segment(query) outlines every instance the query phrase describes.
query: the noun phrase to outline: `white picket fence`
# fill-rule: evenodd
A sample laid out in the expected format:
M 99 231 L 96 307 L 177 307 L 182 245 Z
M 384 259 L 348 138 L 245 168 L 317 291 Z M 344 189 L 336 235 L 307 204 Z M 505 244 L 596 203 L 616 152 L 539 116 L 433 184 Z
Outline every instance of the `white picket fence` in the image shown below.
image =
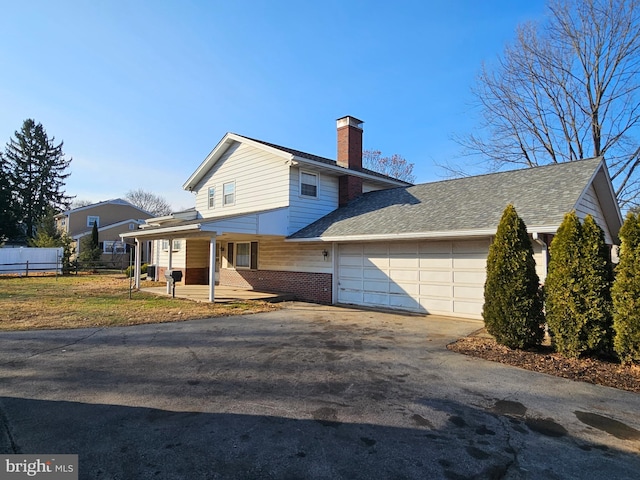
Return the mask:
M 27 275 L 31 272 L 42 272 L 61 273 L 62 263 L 63 248 L 35 248 L 21 247 L 19 248 L 0 248 L 0 274 L 15 273 Z

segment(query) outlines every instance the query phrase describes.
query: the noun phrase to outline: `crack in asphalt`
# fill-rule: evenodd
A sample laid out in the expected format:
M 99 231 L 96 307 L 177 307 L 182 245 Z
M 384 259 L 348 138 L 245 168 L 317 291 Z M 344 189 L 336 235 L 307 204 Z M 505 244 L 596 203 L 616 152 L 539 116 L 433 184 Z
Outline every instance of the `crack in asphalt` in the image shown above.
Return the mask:
M 0 432 L 5 434 L 9 442 L 9 446 L 11 454 L 20 454 L 21 452 L 14 439 L 9 426 L 9 422 L 7 417 L 1 407 L 0 410 Z
M 78 344 L 90 338 L 106 328 L 104 327 L 97 329 L 89 334 L 74 341 L 63 345 L 61 345 L 33 353 L 20 360 L 27 360 L 43 354 L 62 349 Z M 10 366 L 15 363 L 16 360 L 11 360 L 0 365 L 5 366 Z

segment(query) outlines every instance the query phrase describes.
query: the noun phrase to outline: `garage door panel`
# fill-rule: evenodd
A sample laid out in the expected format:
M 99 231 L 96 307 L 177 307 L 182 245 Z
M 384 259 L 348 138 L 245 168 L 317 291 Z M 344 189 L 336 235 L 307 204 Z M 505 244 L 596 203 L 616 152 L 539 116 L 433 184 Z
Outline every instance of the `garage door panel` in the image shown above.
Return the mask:
M 411 281 L 416 282 L 419 277 L 419 272 L 414 269 L 409 270 L 399 269 L 390 269 L 389 273 L 389 277 L 391 281 L 397 282 L 406 281 Z
M 389 292 L 393 294 L 398 294 L 419 295 L 419 285 L 415 283 L 397 283 L 393 282 L 389 284 Z
M 438 271 L 422 270 L 418 273 L 420 274 L 419 279 L 421 283 L 450 283 L 452 280 L 452 271 Z
M 479 253 L 486 256 L 488 252 L 489 246 L 489 240 L 477 240 L 475 241 L 454 241 L 452 247 L 452 251 L 454 254 L 461 253 L 465 254 L 468 253 Z
M 467 315 L 481 315 L 482 311 L 483 302 L 474 302 L 458 301 L 454 301 L 453 313 Z
M 389 285 L 387 281 L 382 282 L 378 281 L 372 281 L 366 280 L 368 281 L 364 281 L 362 287 L 365 293 L 369 292 L 388 293 Z
M 457 256 L 453 258 L 453 268 L 456 270 L 484 270 L 486 267 L 486 257 L 479 254 L 469 255 Z
M 420 284 L 419 291 L 420 296 L 436 297 L 443 298 L 451 298 L 452 294 L 452 289 L 451 285 L 438 285 L 434 284 L 430 285 L 424 284 Z
M 339 286 L 341 289 L 356 290 L 361 291 L 363 286 L 362 281 L 363 280 L 355 280 L 343 278 L 339 280 Z
M 387 257 L 383 258 L 379 257 L 365 257 L 362 262 L 362 265 L 366 268 L 370 268 L 387 269 L 389 266 L 389 258 Z
M 380 294 L 365 292 L 363 296 L 364 303 L 370 305 L 389 306 L 389 294 Z
M 483 288 L 468 286 L 462 286 L 454 285 L 454 298 L 469 299 L 484 299 L 484 293 Z
M 389 268 L 408 268 L 415 269 L 419 267 L 419 261 L 414 255 L 413 257 L 407 256 L 391 256 L 389 260 Z
M 427 254 L 443 254 L 450 257 L 452 249 L 451 242 L 445 241 L 439 242 L 423 242 L 419 243 L 418 250 L 420 255 Z
M 361 244 L 341 244 L 339 247 L 340 256 L 352 254 L 350 255 L 356 255 L 361 256 L 362 254 L 363 249 L 363 245 Z
M 342 287 L 339 291 L 340 301 L 344 303 L 351 303 L 361 305 L 363 302 L 363 295 L 362 291 L 342 289 Z
M 365 256 L 377 256 L 387 258 L 389 251 L 388 253 L 389 248 L 388 244 L 384 243 L 365 243 L 362 248 L 362 252 Z
M 427 256 L 421 256 L 419 260 L 419 269 L 450 269 L 452 266 L 452 260 L 450 256 L 443 255 L 439 255 Z
M 477 285 L 485 283 L 486 277 L 486 271 L 454 271 L 453 274 L 453 279 L 455 283 L 473 284 Z
M 342 255 L 340 256 L 339 265 L 342 266 L 354 266 L 361 267 L 363 262 L 361 256 L 346 255 Z
M 426 311 L 431 313 L 436 312 L 452 312 L 452 300 L 439 299 L 421 298 L 421 304 Z
M 340 275 L 341 279 L 344 278 L 362 278 L 362 276 L 363 272 L 361 268 L 359 268 L 352 266 L 346 267 L 341 265 L 340 270 Z
M 389 306 L 399 308 L 414 310 L 418 310 L 420 307 L 420 305 L 416 299 L 410 296 L 406 295 L 390 295 L 389 300 Z
M 379 269 L 371 268 L 365 268 L 362 273 L 364 279 L 372 279 L 383 280 L 388 281 L 388 276 L 387 272 Z
M 415 258 L 418 250 L 417 243 L 409 242 L 396 242 L 389 244 L 389 255 L 392 257 L 397 255 L 410 257 Z

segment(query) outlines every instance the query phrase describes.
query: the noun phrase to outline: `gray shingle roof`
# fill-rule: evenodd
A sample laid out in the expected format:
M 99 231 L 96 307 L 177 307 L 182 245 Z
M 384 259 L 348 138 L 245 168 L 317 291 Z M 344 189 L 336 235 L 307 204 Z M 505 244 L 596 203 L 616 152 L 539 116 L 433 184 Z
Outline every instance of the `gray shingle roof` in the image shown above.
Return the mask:
M 241 135 L 237 135 L 253 141 L 291 154 L 297 157 L 333 166 L 338 166 L 336 161 L 308 153 L 282 146 L 256 139 Z M 381 178 L 382 179 L 389 179 L 402 182 L 408 185 L 412 183 L 400 180 L 366 168 L 361 168 L 360 171 L 369 175 Z
M 431 232 L 453 232 L 496 229 L 505 206 L 512 203 L 528 227 L 541 226 L 558 226 L 566 213 L 574 209 L 580 197 L 601 164 L 601 157 L 586 160 L 511 171 L 370 192 L 365 194 L 297 232 L 288 238 L 298 240 L 325 237 L 343 237 L 369 235 L 427 234 Z

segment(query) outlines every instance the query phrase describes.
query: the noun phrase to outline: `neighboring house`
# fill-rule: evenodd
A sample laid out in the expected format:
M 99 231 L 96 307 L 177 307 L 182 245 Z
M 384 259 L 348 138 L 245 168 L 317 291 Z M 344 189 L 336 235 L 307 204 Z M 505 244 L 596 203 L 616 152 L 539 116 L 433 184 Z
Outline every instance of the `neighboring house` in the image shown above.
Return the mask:
M 227 134 L 186 182 L 184 188 L 195 193 L 195 209 L 149 220 L 141 230 L 123 235 L 137 241 L 154 240 L 152 262 L 159 266 L 159 279 L 166 268 L 183 270 L 185 284 L 210 284 L 210 299 L 214 298 L 214 284 L 292 293 L 301 299 L 323 303 L 341 303 L 479 318 L 482 310 L 486 263 L 489 246 L 505 207 L 512 202 L 532 235 L 538 272 L 544 282 L 548 259 L 548 245 L 566 213 L 575 209 L 581 218 L 590 212 L 605 232 L 606 243 L 615 244 L 622 219 L 604 160 L 600 158 L 413 186 L 362 168 L 362 122 L 350 116 L 338 120 L 338 153 L 335 161 L 237 135 Z
M 100 248 L 103 252 L 101 260 L 105 262 L 113 262 L 122 258 L 128 252 L 127 247 L 120 236 L 121 234 L 137 230 L 146 220 L 152 217 L 150 213 L 143 210 L 122 199 L 114 199 L 68 210 L 55 216 L 58 230 L 70 236 L 75 241 L 76 254 L 80 254 L 82 238 L 91 235 L 94 223 L 97 223 Z M 140 251 L 142 255 L 148 254 L 145 250 Z

